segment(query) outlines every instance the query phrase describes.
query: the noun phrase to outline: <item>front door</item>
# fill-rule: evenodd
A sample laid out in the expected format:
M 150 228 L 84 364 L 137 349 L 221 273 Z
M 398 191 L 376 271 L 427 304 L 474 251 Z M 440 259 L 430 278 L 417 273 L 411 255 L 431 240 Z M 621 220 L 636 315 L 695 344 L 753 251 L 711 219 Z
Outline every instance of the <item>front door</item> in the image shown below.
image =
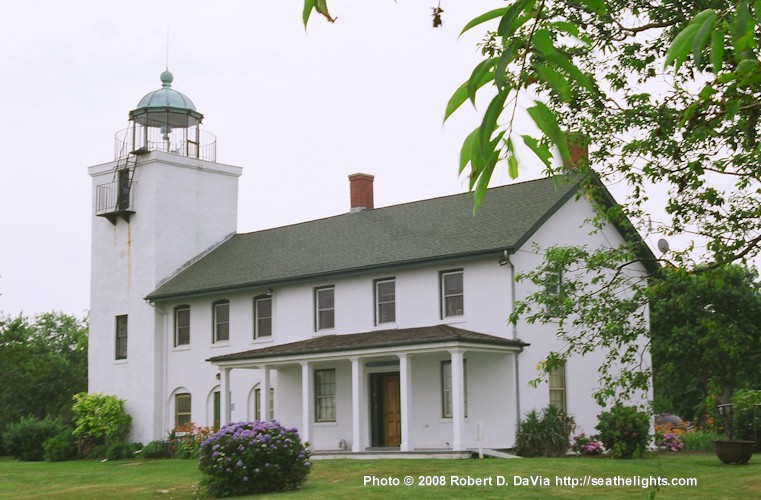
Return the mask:
M 385 447 L 400 447 L 401 439 L 400 383 L 399 372 L 371 374 L 371 412 L 372 446 Z
M 401 442 L 401 424 L 400 401 L 400 378 L 398 373 L 393 373 L 389 374 L 385 374 L 382 379 L 382 411 L 383 433 L 383 446 L 399 446 Z

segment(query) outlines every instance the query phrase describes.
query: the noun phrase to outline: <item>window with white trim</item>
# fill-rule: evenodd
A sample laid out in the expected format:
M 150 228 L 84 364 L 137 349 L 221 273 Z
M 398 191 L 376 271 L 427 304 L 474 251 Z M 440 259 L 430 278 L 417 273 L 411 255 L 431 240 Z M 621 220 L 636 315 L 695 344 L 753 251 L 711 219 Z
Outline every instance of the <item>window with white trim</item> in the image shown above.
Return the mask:
M 334 286 L 315 288 L 315 330 L 331 329 L 335 327 L 335 304 L 334 293 L 335 291 Z
M 459 316 L 464 315 L 464 297 L 463 274 L 463 270 L 443 271 L 440 276 L 441 313 L 443 318 Z
M 451 360 L 444 360 L 441 365 L 442 397 L 442 418 L 452 418 L 453 414 L 452 389 L 452 379 Z M 464 406 L 464 415 L 466 418 L 468 414 L 467 407 L 467 379 L 466 360 L 463 360 L 463 386 L 464 398 L 463 402 Z
M 175 394 L 175 428 L 188 425 L 192 422 L 191 413 L 191 395 L 188 393 Z
M 261 387 L 255 388 L 254 407 L 255 420 L 262 420 L 261 417 L 262 400 L 261 399 Z M 267 420 L 274 420 L 274 388 L 270 388 L 269 395 L 269 415 Z
M 254 297 L 254 338 L 271 337 L 272 335 L 272 298 L 268 296 Z
M 230 316 L 229 315 L 229 300 L 221 300 L 215 302 L 212 304 L 213 314 L 213 343 L 229 341 Z
M 315 396 L 315 422 L 336 422 L 336 416 L 335 396 L 336 392 L 336 378 L 335 369 L 328 369 L 324 370 L 315 370 L 314 374 Z
M 549 403 L 566 412 L 566 387 L 565 366 L 562 365 L 549 372 L 548 376 L 549 386 Z
M 375 280 L 375 318 L 376 324 L 388 323 L 392 323 L 396 321 L 395 310 L 395 278 Z
M 174 347 L 190 344 L 190 305 L 182 305 L 176 307 L 174 311 L 175 326 L 174 337 Z

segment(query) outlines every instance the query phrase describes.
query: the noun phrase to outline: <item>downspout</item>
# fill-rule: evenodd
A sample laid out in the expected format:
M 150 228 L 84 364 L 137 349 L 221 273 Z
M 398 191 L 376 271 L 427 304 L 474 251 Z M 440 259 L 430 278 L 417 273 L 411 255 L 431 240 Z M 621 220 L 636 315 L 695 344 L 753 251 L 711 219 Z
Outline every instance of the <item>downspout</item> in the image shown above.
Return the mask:
M 516 423 L 521 422 L 520 395 L 519 359 L 519 354 L 523 351 L 522 347 L 519 351 L 514 353 L 514 365 L 515 371 L 514 375 L 516 400 Z M 515 310 L 516 297 L 515 274 L 515 267 L 510 258 L 510 254 L 509 250 L 504 250 L 504 257 L 510 270 L 510 282 L 511 304 L 511 315 Z M 517 340 L 517 322 L 512 324 L 512 336 L 513 340 Z

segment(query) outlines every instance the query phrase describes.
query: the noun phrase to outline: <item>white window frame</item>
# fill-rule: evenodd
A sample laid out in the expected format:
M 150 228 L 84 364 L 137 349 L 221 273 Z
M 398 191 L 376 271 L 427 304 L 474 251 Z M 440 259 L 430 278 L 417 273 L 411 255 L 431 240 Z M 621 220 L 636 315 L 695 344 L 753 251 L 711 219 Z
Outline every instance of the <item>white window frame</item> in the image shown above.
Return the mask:
M 261 410 L 262 406 L 261 401 L 261 388 L 257 386 L 254 391 L 254 419 L 261 421 Z M 271 387 L 270 390 L 269 412 L 269 416 L 268 420 L 274 420 L 274 388 Z
M 451 360 L 445 360 L 441 362 L 442 411 L 442 418 L 448 419 L 453 417 L 452 386 Z M 464 417 L 468 417 L 467 392 L 467 360 L 463 360 L 463 391 Z
M 175 428 L 188 424 L 192 423 L 192 398 L 190 393 L 179 393 L 175 395 Z M 187 398 L 188 411 L 180 412 L 180 400 Z M 184 421 L 187 416 L 187 421 L 180 422 L 180 417 L 182 416 Z
M 314 371 L 314 388 L 315 422 L 336 422 L 336 369 L 323 369 Z
M 315 288 L 314 293 L 315 323 L 315 331 L 330 330 L 335 328 L 335 286 L 331 285 L 332 286 L 327 286 Z M 331 296 L 332 307 L 320 308 L 320 298 L 321 294 L 329 292 Z M 330 325 L 327 321 L 323 324 L 323 320 L 328 318 L 330 316 Z M 320 313 L 332 313 L 328 316 Z
M 180 305 L 175 307 L 174 312 L 174 346 L 177 347 L 190 345 L 190 305 Z M 187 313 L 187 325 L 180 325 L 180 313 Z M 180 342 L 180 335 L 181 329 L 186 330 L 187 338 L 187 342 Z
M 565 365 L 561 365 L 548 373 L 549 397 L 549 403 L 554 405 L 564 412 L 567 412 L 567 401 L 566 397 L 567 393 L 567 382 Z
M 230 301 L 225 299 L 216 301 L 212 304 L 212 317 L 213 337 L 212 339 L 213 343 L 225 343 L 230 341 Z M 227 311 L 227 321 L 219 321 L 219 308 L 224 306 Z M 221 325 L 226 325 L 226 338 L 220 338 Z
M 254 316 L 254 339 L 263 338 L 271 338 L 272 336 L 273 317 L 272 312 L 272 296 L 263 295 L 254 298 L 253 304 Z M 261 316 L 259 309 L 259 304 L 265 301 L 269 301 L 270 305 L 270 311 L 269 316 Z M 269 319 L 269 331 L 264 333 L 262 331 L 260 321 Z
M 458 270 L 442 271 L 440 274 L 440 283 L 441 315 L 442 319 L 454 317 L 459 317 L 464 316 L 464 269 L 456 269 Z M 447 290 L 447 277 L 456 275 L 460 275 L 460 279 L 462 284 L 460 292 L 454 292 L 450 290 Z M 448 305 L 449 301 L 456 298 L 459 297 L 462 305 L 458 312 L 454 311 L 450 315 Z
M 395 278 L 385 278 L 374 281 L 375 310 L 375 324 L 378 325 L 386 323 L 396 323 L 396 309 L 395 305 L 396 301 L 395 286 Z M 393 286 L 393 298 L 390 300 L 382 301 L 380 288 L 380 286 L 390 284 Z M 383 306 L 390 306 L 392 319 L 384 319 L 382 312 Z

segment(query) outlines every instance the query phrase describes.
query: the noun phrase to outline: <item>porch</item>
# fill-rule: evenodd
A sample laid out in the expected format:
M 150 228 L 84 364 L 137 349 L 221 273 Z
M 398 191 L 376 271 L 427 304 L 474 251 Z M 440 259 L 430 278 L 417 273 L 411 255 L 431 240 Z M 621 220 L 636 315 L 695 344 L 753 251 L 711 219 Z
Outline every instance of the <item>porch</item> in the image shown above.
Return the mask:
M 297 427 L 303 440 L 310 442 L 313 450 L 328 459 L 350 453 L 358 458 L 389 457 L 440 454 L 447 458 L 469 456 L 469 449 L 505 447 L 512 442 L 517 422 L 516 358 L 524 346 L 522 342 L 440 325 L 422 328 L 378 331 L 357 334 L 322 336 L 303 341 L 273 346 L 209 359 L 221 370 L 222 424 L 230 421 L 229 389 L 231 373 L 258 369 L 260 394 L 269 394 L 273 372 L 277 374 L 275 418 L 286 425 Z M 261 398 L 261 415 L 269 415 L 269 399 Z

